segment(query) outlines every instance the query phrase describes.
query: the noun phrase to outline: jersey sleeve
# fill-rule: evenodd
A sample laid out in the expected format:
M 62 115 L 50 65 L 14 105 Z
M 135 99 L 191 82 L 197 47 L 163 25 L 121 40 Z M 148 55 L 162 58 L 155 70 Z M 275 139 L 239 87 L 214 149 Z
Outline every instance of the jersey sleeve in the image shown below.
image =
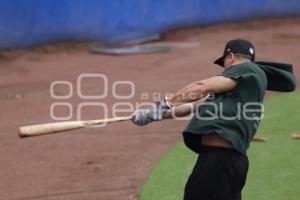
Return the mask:
M 265 91 L 267 87 L 267 78 L 263 70 L 262 70 L 258 67 L 255 65 L 250 64 L 252 63 L 246 63 L 244 64 L 238 65 L 228 68 L 221 74 L 219 75 L 226 77 L 231 78 L 237 81 L 237 85 L 235 89 L 236 92 L 240 93 L 241 96 L 248 96 L 247 98 L 251 99 L 252 97 L 251 96 L 256 96 L 260 97 L 259 99 L 263 98 Z M 251 94 L 250 96 L 249 95 L 247 94 Z

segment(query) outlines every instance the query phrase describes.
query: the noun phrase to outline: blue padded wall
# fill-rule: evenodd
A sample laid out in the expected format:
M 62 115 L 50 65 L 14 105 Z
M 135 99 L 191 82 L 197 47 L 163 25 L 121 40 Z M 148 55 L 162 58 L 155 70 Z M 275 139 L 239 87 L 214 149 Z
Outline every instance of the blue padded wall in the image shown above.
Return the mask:
M 47 43 L 62 41 L 99 41 L 103 43 L 110 44 L 146 37 L 173 29 L 184 27 L 199 26 L 231 21 L 238 21 L 262 17 L 270 17 L 295 16 L 300 14 L 300 0 L 187 0 L 0 0 L 0 49 L 25 48 Z

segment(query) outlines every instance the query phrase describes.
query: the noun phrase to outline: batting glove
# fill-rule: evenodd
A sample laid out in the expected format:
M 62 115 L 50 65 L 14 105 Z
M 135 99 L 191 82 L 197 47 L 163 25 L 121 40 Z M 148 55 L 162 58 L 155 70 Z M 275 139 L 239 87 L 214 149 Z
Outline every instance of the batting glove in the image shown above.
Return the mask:
M 139 110 L 135 111 L 132 115 L 131 121 L 135 124 L 139 126 L 144 126 L 154 121 L 159 121 L 163 120 L 165 115 L 168 110 L 161 102 L 156 102 L 153 106 L 153 108 L 149 109 Z

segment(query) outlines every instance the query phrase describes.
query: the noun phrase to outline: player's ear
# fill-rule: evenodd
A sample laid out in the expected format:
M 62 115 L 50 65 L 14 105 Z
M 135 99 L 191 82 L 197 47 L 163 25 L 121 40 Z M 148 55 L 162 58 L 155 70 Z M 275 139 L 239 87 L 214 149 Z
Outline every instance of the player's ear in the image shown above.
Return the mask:
M 236 57 L 234 53 L 230 52 L 228 56 L 229 56 L 229 59 L 231 63 L 234 63 L 236 59 Z

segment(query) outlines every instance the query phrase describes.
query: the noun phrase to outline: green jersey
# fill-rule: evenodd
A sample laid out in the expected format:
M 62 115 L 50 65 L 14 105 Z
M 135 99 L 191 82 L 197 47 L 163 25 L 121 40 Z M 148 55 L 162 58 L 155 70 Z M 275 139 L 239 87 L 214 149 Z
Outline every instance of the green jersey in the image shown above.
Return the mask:
M 236 65 L 235 65 L 228 68 L 220 75 L 237 80 L 237 84 L 234 90 L 225 93 L 213 94 L 201 105 L 196 110 L 192 119 L 184 131 L 184 140 L 188 147 L 197 152 L 197 148 L 201 146 L 201 138 L 195 136 L 192 134 L 200 135 L 205 134 L 216 133 L 227 140 L 231 142 L 234 148 L 241 153 L 246 154 L 246 151 L 255 134 L 259 124 L 263 109 L 263 105 L 262 105 L 268 83 L 266 73 L 258 65 L 252 62 L 248 62 Z
M 214 94 L 209 97 L 204 103 L 197 108 L 194 116 L 186 128 L 183 133 L 185 144 L 191 149 L 198 153 L 201 145 L 201 135 L 205 134 L 216 133 L 232 143 L 233 147 L 238 151 L 246 155 L 246 152 L 257 130 L 263 110 L 263 106 L 262 104 L 266 90 L 282 92 L 287 92 L 294 91 L 296 87 L 296 82 L 292 65 L 283 63 L 263 62 L 249 62 L 229 67 L 220 75 L 226 77 L 234 79 L 237 81 L 237 85 L 234 90 L 226 93 Z

